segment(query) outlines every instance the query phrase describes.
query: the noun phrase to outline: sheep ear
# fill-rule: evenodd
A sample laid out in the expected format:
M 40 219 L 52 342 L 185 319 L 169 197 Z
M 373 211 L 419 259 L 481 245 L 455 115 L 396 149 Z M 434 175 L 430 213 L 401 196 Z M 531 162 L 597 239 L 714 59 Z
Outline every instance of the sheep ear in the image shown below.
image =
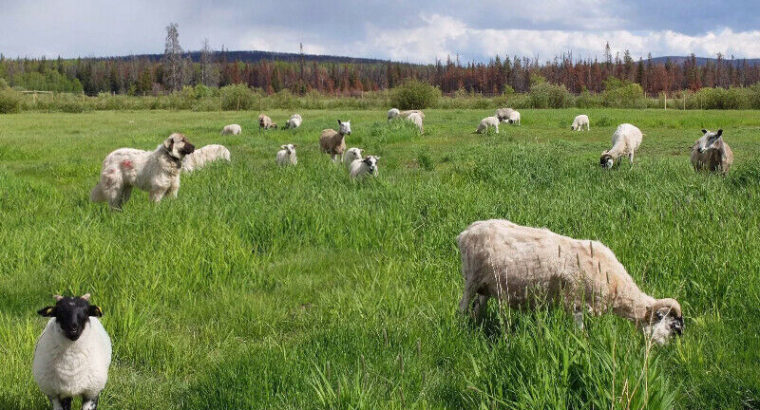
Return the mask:
M 299 146 L 297 144 L 293 144 L 294 149 L 295 148 Z
M 341 124 L 341 120 L 338 119 L 337 121 L 339 125 Z
M 55 307 L 53 306 L 48 306 L 41 309 L 37 312 L 40 316 L 47 317 L 54 317 L 55 315 Z
M 717 136 L 720 137 L 722 136 L 723 130 L 721 129 L 720 128 L 717 132 Z
M 103 314 L 102 310 L 99 306 L 91 305 L 90 304 L 88 311 L 88 316 L 90 316 L 101 317 Z
M 382 158 L 380 156 L 376 156 L 376 160 L 378 161 Z
M 285 145 L 281 145 L 281 149 L 287 149 L 287 146 Z
M 81 300 L 82 299 L 86 301 L 89 301 L 91 296 L 88 292 L 87 294 L 81 296 Z
M 59 295 L 53 295 L 53 298 L 57 301 L 59 301 L 63 299 L 63 296 Z
M 702 129 L 701 132 L 704 134 L 708 132 L 706 129 Z

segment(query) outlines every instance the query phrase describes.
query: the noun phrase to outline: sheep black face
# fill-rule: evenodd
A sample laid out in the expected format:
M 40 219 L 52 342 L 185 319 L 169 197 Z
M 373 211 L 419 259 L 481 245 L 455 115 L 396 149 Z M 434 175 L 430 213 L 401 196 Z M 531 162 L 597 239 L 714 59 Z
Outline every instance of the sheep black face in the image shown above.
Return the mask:
M 86 294 L 80 297 L 65 297 L 57 295 L 55 297 L 57 302 L 55 306 L 48 306 L 38 311 L 38 314 L 45 317 L 54 317 L 66 337 L 74 342 L 80 337 L 82 332 L 87 324 L 90 316 L 98 317 L 102 316 L 102 311 L 100 307 L 89 304 L 90 295 Z
M 612 168 L 614 164 L 614 160 L 611 155 L 607 154 L 608 153 L 603 153 L 600 159 L 600 163 L 601 167 L 606 169 L 610 169 Z
M 378 168 L 377 167 L 377 163 L 380 158 L 381 157 L 371 156 L 366 156 L 363 161 L 365 165 L 368 169 L 369 173 L 373 175 L 377 175 Z
M 711 132 L 705 129 L 702 129 L 703 135 L 698 141 L 696 145 L 697 150 L 702 153 L 710 149 L 720 149 L 720 143 L 722 136 L 722 129 L 720 129 L 716 132 Z

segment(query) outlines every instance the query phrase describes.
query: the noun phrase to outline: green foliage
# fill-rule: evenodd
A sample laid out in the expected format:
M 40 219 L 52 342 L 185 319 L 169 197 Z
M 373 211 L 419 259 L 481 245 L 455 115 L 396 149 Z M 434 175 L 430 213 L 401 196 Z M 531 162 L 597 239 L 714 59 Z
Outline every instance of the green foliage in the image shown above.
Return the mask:
M 563 108 L 572 106 L 573 102 L 573 98 L 564 85 L 557 85 L 542 81 L 537 80 L 530 90 L 530 99 L 531 107 L 536 108 Z M 533 81 L 533 76 L 530 80 Z
M 427 83 L 419 81 L 415 79 L 409 79 L 399 86 L 392 90 L 392 105 L 402 110 L 411 109 L 422 109 L 435 106 L 441 94 L 439 89 Z
M 13 89 L 0 87 L 0 113 L 6 114 L 9 113 L 16 113 L 20 112 L 21 108 L 21 95 Z
M 257 106 L 258 97 L 247 85 L 242 84 L 230 85 L 220 88 L 221 104 L 221 108 L 224 110 L 249 110 Z
M 639 108 L 645 105 L 643 89 L 639 84 L 622 80 L 612 76 L 605 79 L 605 89 L 602 95 L 602 102 L 605 107 L 620 108 Z

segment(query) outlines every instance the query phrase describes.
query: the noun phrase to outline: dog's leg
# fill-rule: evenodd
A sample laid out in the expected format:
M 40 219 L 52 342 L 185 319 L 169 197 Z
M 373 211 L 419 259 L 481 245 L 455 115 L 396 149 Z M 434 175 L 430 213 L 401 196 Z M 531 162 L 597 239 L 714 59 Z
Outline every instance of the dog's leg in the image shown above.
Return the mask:
M 121 198 L 121 202 L 122 204 L 127 202 L 130 198 L 133 187 L 131 186 L 126 186 L 122 189 Z
M 150 195 L 150 200 L 154 202 L 160 202 L 163 198 L 165 194 L 168 191 L 166 191 L 162 189 L 155 189 L 150 192 L 149 197 Z
M 180 182 L 179 178 L 176 178 L 172 183 L 168 191 L 167 190 L 167 195 L 171 195 L 172 198 L 177 198 L 180 184 Z

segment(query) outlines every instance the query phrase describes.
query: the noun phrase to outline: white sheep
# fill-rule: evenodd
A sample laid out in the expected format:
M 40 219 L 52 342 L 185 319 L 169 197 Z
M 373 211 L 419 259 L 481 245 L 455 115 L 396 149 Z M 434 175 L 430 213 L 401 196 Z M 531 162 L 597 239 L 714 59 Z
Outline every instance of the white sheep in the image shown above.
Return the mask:
M 634 155 L 642 141 L 643 135 L 638 127 L 625 123 L 618 126 L 612 137 L 612 148 L 603 152 L 600 158 L 600 163 L 603 168 L 612 168 L 618 158 L 624 155 L 628 156 L 630 164 L 633 165 Z
M 728 172 L 733 162 L 734 157 L 731 148 L 722 138 L 723 131 L 721 128 L 716 132 L 711 132 L 705 129 L 702 129 L 703 136 L 695 142 L 692 148 L 691 157 L 691 161 L 693 166 L 696 171 L 708 170 L 714 172 L 719 172 L 724 175 Z
M 473 223 L 457 237 L 461 255 L 464 290 L 458 309 L 464 313 L 470 311 L 474 296 L 479 295 L 472 310 L 476 318 L 481 316 L 490 297 L 497 298 L 513 308 L 533 307 L 536 302 L 558 303 L 575 316 L 577 322 L 581 325 L 584 310 L 595 316 L 609 312 L 633 321 L 656 343 L 664 344 L 671 335 L 683 333 L 683 319 L 680 304 L 674 299 L 655 299 L 641 291 L 611 250 L 598 241 L 578 240 L 543 229 L 521 226 L 506 220 L 486 220 Z
M 345 121 L 337 120 L 339 125 L 339 130 L 327 129 L 322 130 L 320 137 L 320 148 L 323 153 L 330 154 L 333 161 L 337 161 L 343 154 L 346 147 L 345 140 L 345 136 L 351 134 L 351 128 L 350 121 Z
M 514 110 L 509 114 L 509 115 L 507 119 L 506 119 L 509 124 L 515 125 L 521 125 L 521 117 L 519 112 Z
M 590 124 L 589 119 L 587 115 L 579 115 L 575 117 L 571 126 L 571 130 L 578 131 L 582 131 L 583 127 L 585 126 L 587 131 L 590 131 Z
M 395 118 L 406 118 L 411 115 L 417 113 L 422 119 L 426 118 L 422 110 L 410 110 L 400 111 L 396 108 L 391 108 L 388 112 L 388 119 L 389 121 Z
M 238 124 L 229 124 L 231 125 L 226 125 L 221 132 L 221 135 L 237 135 L 241 134 L 242 130 L 242 127 Z
M 349 167 L 349 173 L 351 178 L 355 180 L 357 179 L 361 179 L 369 175 L 374 177 L 378 177 L 378 168 L 377 163 L 381 157 L 377 156 L 366 156 L 365 158 L 352 161 Z
M 388 121 L 389 121 L 399 116 L 400 115 L 400 111 L 396 108 L 392 108 L 388 111 L 387 116 Z
M 406 120 L 414 124 L 418 129 L 420 133 L 420 134 L 424 133 L 423 122 L 423 118 L 420 113 L 415 112 L 410 114 L 410 115 L 406 117 Z
M 293 114 L 290 118 L 286 123 L 285 125 L 285 129 L 294 129 L 300 127 L 302 123 L 302 119 L 301 115 L 297 114 Z
M 482 119 L 475 133 L 482 134 L 483 132 L 487 132 L 489 127 L 495 128 L 495 131 L 498 135 L 499 131 L 499 119 L 495 116 L 490 116 Z
M 281 150 L 277 152 L 276 157 L 276 163 L 281 166 L 297 165 L 297 158 L 296 149 L 297 145 L 293 144 L 287 144 L 285 145 L 281 145 Z
M 277 124 L 272 121 L 271 118 L 264 114 L 260 114 L 258 118 L 259 124 L 260 129 L 268 130 L 269 129 L 274 128 L 276 129 L 278 127 Z
M 209 163 L 222 160 L 227 162 L 231 161 L 230 151 L 222 145 L 216 144 L 212 144 L 201 147 L 190 154 L 185 156 L 182 161 L 182 171 L 187 172 L 192 172 L 200 169 L 204 167 Z
M 99 396 L 105 386 L 108 378 L 108 371 L 111 361 L 112 348 L 109 336 L 97 317 L 102 316 L 102 309 L 89 303 L 90 295 L 86 294 L 80 297 L 69 297 L 55 296 L 56 302 L 55 306 L 48 306 L 38 311 L 39 315 L 51 318 L 39 338 L 35 349 L 33 363 L 33 375 L 40 389 L 49 398 L 54 410 L 70 409 L 72 398 L 82 396 L 82 410 L 96 410 Z
M 362 157 L 364 150 L 356 147 L 353 147 L 346 150 L 343 155 L 343 164 L 347 169 L 354 160 L 362 159 Z
M 507 121 L 509 118 L 511 113 L 515 111 L 511 108 L 499 108 L 500 109 L 497 109 L 495 115 L 498 119 L 500 122 Z

